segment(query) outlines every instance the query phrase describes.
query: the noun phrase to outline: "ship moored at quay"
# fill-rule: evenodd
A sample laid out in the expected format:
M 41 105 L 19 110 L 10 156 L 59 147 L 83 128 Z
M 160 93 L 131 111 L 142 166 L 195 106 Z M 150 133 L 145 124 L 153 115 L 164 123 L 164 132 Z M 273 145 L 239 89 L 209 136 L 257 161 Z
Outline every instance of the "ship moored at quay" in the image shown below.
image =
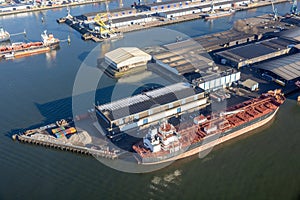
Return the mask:
M 228 111 L 214 114 L 207 116 L 201 115 L 194 118 L 194 124 L 183 124 L 179 127 L 175 127 L 171 124 L 167 122 L 162 123 L 160 127 L 150 129 L 147 135 L 143 139 L 143 140 L 132 146 L 138 155 L 138 162 L 141 164 L 157 164 L 176 160 L 190 156 L 204 151 L 217 145 L 255 129 L 260 127 L 271 121 L 277 112 L 280 105 L 284 103 L 285 99 L 283 93 L 279 90 L 274 90 L 262 95 L 259 97 L 236 105 L 228 109 Z
M 232 92 L 234 105 L 220 113 L 205 114 L 210 104 L 218 99 L 225 99 L 222 94 L 213 98 L 220 88 L 230 91 L 238 90 L 242 87 L 240 74 L 245 71 L 223 73 L 221 65 L 234 67 L 234 58 L 217 57 L 216 51 L 223 55 L 228 55 L 230 50 L 243 54 L 244 53 L 233 48 L 247 44 L 259 46 L 258 53 L 251 58 L 262 62 L 269 59 L 268 55 L 260 59 L 267 45 L 267 53 L 271 52 L 274 58 L 278 57 L 277 49 L 291 50 L 286 52 L 290 54 L 286 58 L 294 63 L 298 54 L 300 41 L 294 36 L 287 37 L 288 33 L 297 31 L 295 23 L 289 21 L 297 20 L 297 16 L 275 20 L 273 14 L 241 20 L 234 29 L 220 33 L 198 37 L 194 39 L 203 45 L 205 53 L 212 52 L 213 58 L 219 58 L 214 60 L 206 59 L 200 51 L 196 51 L 190 41 L 180 41 L 166 45 L 178 50 L 176 44 L 180 49 L 180 55 L 172 55 L 161 47 L 152 52 L 153 48 L 146 48 L 144 52 L 150 55 L 131 55 L 134 49 L 122 50 L 123 54 L 116 52 L 111 58 L 127 57 L 123 60 L 110 59 L 108 52 L 105 62 L 116 72 L 126 72 L 126 76 L 132 72 L 128 69 L 135 67 L 155 73 L 153 69 L 160 70 L 160 76 L 170 81 L 171 85 L 156 89 L 143 90 L 141 94 L 101 105 L 95 105 L 93 112 L 94 118 L 92 124 L 97 129 L 95 133 L 81 130 L 69 122 L 65 125 L 61 123 L 56 123 L 20 133 L 12 137 L 21 141 L 68 150 L 110 158 L 121 158 L 118 156 L 127 151 L 134 152 L 139 164 L 149 165 L 162 163 L 181 159 L 209 149 L 214 146 L 258 128 L 270 122 L 276 114 L 280 106 L 285 100 L 283 93 L 279 90 L 264 92 L 279 87 L 278 85 L 271 85 L 259 91 L 260 97 L 255 93 L 247 96 L 250 100 L 245 101 L 240 99 L 246 92 L 240 96 L 237 92 Z M 174 76 L 178 74 L 182 76 L 186 73 L 198 73 L 200 67 L 203 72 L 207 73 L 207 79 L 190 78 L 189 82 L 180 83 Z M 185 49 L 201 58 L 203 66 L 192 67 L 188 61 L 184 61 Z M 266 73 L 277 78 L 282 75 L 275 71 L 261 67 L 250 73 Z M 128 132 L 132 131 L 143 137 L 142 141 L 132 141 Z M 287 84 L 299 78 L 297 70 L 291 78 L 286 79 Z M 188 120 L 182 120 L 179 127 L 170 118 L 182 119 L 187 116 Z M 106 142 L 103 146 L 96 143 L 99 139 Z M 111 29 L 101 31 L 109 36 Z M 258 30 L 255 34 L 250 31 L 254 26 Z M 119 73 L 112 73 L 112 78 L 116 78 Z M 223 79 L 226 84 L 215 86 L 217 82 L 221 84 Z M 124 111 L 126 106 L 130 108 L 130 113 Z M 174 97 L 175 93 L 179 94 L 180 99 Z M 113 145 L 108 147 L 107 141 L 111 142 Z M 65 20 L 71 22 L 72 16 Z M 218 78 L 214 78 L 218 74 L 223 74 Z M 50 50 L 56 45 L 49 45 Z M 253 52 L 246 52 L 246 57 Z M 274 35 L 279 32 L 284 35 Z M 277 68 L 287 68 L 284 65 Z M 255 77 L 258 82 L 261 77 Z M 118 149 L 110 148 L 115 145 Z M 284 83 L 282 88 L 287 88 Z M 284 62 L 286 66 L 290 62 Z M 129 56 L 131 61 L 127 62 Z M 216 65 L 215 61 L 221 63 Z M 143 58 L 143 63 L 139 59 Z

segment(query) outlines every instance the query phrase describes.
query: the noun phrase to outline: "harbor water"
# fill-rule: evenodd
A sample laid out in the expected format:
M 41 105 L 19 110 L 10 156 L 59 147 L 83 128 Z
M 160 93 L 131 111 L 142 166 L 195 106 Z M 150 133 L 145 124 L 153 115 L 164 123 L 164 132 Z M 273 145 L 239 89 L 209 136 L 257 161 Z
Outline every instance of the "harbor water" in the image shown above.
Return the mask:
M 55 20 L 66 15 L 66 8 L 0 17 L 0 24 L 12 34 L 22 32 L 26 29 L 26 38 L 22 35 L 12 36 L 12 42 L 27 41 L 39 41 L 43 30 L 47 30 L 62 41 L 59 50 L 24 58 L 0 62 L 0 86 L 1 90 L 0 117 L 0 199 L 145 199 L 300 199 L 300 177 L 299 173 L 300 165 L 300 134 L 300 105 L 296 103 L 297 93 L 289 97 L 272 122 L 264 127 L 214 148 L 206 157 L 200 159 L 197 155 L 189 158 L 177 161 L 165 168 L 154 172 L 142 174 L 133 174 L 121 172 L 107 167 L 92 157 L 28 144 L 22 144 L 11 139 L 11 134 L 17 131 L 53 122 L 60 119 L 72 116 L 72 98 L 73 86 L 78 70 L 90 51 L 99 45 L 93 42 L 81 40 L 79 33 L 64 24 L 57 24 Z M 271 13 L 271 6 L 254 9 L 235 13 L 235 15 L 210 21 L 197 20 L 167 26 L 163 28 L 176 31 L 191 37 L 223 31 L 232 27 L 234 20 Z M 100 44 L 100 56 L 108 50 L 117 46 L 140 45 L 158 45 L 176 39 L 161 35 L 162 38 L 128 44 L 126 40 Z M 118 82 L 107 77 L 102 77 L 98 85 L 99 91 L 96 100 L 102 103 L 110 100 L 111 88 Z M 71 9 L 72 15 L 105 10 L 105 3 L 81 6 Z M 291 4 L 285 3 L 276 6 L 280 14 L 284 14 L 289 11 Z M 119 1 L 110 1 L 110 9 L 119 7 Z M 138 38 L 136 32 L 125 34 L 124 38 Z M 153 74 L 145 77 L 154 83 L 158 77 Z M 123 88 L 136 84 L 129 81 L 123 83 Z M 124 1 L 124 6 L 130 6 L 134 1 Z M 69 34 L 71 41 L 70 46 L 66 41 Z M 139 84 L 143 84 L 144 80 L 138 79 Z M 144 33 L 151 34 L 150 28 Z

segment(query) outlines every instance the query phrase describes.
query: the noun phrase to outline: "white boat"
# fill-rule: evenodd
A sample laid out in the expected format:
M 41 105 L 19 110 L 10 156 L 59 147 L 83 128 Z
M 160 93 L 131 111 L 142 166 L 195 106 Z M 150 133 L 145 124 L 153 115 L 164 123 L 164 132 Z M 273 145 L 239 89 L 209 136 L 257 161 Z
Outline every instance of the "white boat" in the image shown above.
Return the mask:
M 213 12 L 207 13 L 201 16 L 204 18 L 207 19 L 212 19 L 228 16 L 232 15 L 236 12 L 233 10 L 229 10 L 227 11 L 223 11 Z
M 14 53 L 13 52 L 11 53 L 4 54 L 4 59 L 8 60 L 13 59 L 14 59 Z
M 10 40 L 10 35 L 6 30 L 5 31 L 3 27 L 0 27 L 0 42 L 2 42 Z

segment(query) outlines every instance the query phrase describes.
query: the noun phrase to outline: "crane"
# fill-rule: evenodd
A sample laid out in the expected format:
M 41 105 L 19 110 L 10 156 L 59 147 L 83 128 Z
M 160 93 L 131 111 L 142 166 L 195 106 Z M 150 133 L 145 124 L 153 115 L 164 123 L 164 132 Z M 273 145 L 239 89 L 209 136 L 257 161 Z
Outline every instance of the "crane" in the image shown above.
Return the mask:
M 296 15 L 298 14 L 297 4 L 297 0 L 293 0 L 293 3 L 290 11 L 292 15 L 293 14 Z
M 108 4 L 107 0 L 106 1 L 106 13 L 98 14 L 94 17 L 94 20 L 100 27 L 99 31 L 102 37 L 105 37 L 116 34 L 114 33 L 116 32 L 112 29 L 111 28 L 112 21 L 110 16 Z M 108 20 L 108 25 L 104 22 L 107 22 Z
M 271 4 L 272 2 L 272 8 L 274 16 L 274 20 L 277 21 L 279 18 L 278 12 L 276 7 L 275 9 L 274 2 L 274 0 L 272 0 Z
M 111 26 L 106 25 L 105 22 L 107 20 L 102 19 L 107 15 L 105 14 L 106 15 L 97 14 L 94 19 L 94 20 L 100 27 L 99 31 L 102 37 L 109 36 L 107 35 L 112 34 L 115 32 L 109 27 Z

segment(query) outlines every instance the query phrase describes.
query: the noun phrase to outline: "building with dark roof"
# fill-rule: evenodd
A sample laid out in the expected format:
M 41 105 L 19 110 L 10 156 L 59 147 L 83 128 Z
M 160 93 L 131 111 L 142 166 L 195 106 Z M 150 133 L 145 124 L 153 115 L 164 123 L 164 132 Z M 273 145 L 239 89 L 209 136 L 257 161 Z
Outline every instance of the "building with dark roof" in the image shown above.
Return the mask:
M 199 88 L 193 88 L 190 84 L 181 82 L 176 84 L 153 90 L 137 95 L 115 101 L 102 105 L 96 106 L 95 108 L 97 117 L 100 124 L 107 130 L 109 134 L 114 134 L 136 128 L 146 127 L 148 125 L 160 122 L 160 120 L 167 119 L 175 115 L 180 115 L 187 112 L 197 110 L 208 105 L 208 102 L 203 90 Z
M 283 58 L 278 59 L 267 62 L 265 62 L 262 64 L 256 65 L 255 67 L 265 71 L 269 72 L 278 77 L 286 81 L 290 81 L 296 79 L 300 77 L 300 53 L 298 53 L 293 55 L 287 56 Z
M 283 38 L 274 38 L 246 45 L 215 53 L 216 57 L 220 59 L 223 64 L 228 64 L 234 67 L 240 68 L 240 67 L 252 64 L 270 59 L 276 57 L 283 55 L 288 54 L 293 47 L 293 45 L 298 44 L 295 41 Z

